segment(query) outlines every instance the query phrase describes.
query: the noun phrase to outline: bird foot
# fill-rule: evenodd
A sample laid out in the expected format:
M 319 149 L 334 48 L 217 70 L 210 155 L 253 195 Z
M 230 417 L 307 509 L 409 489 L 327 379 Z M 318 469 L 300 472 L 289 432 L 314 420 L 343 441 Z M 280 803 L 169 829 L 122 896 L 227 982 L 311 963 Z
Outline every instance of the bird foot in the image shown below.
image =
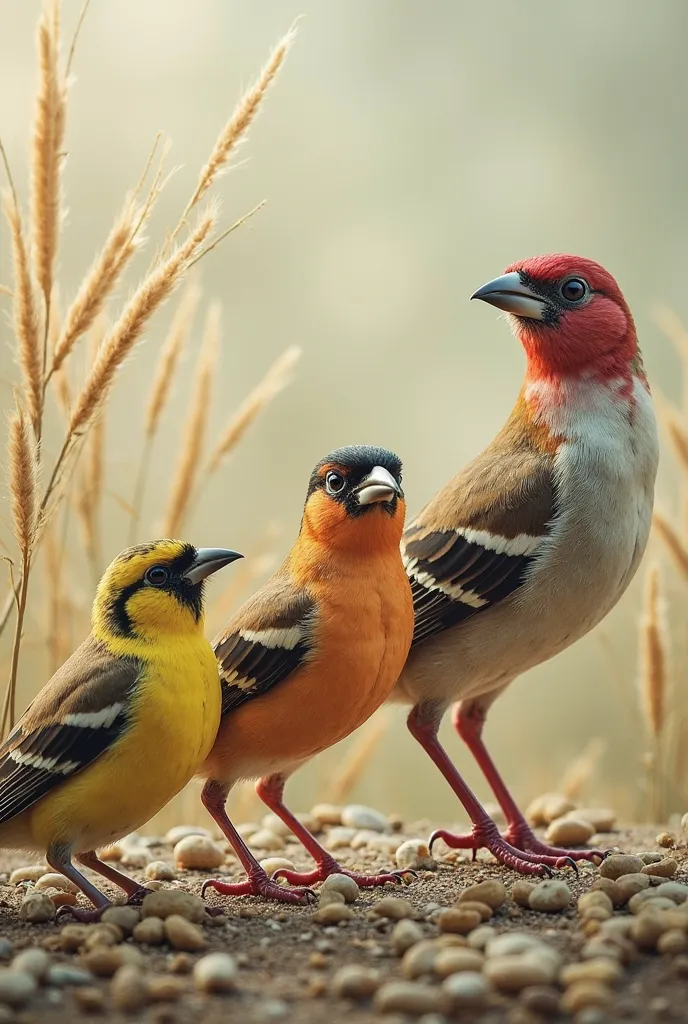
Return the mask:
M 451 849 L 471 849 L 475 858 L 478 849 L 485 848 L 489 850 L 499 863 L 523 874 L 552 877 L 552 872 L 548 859 L 516 848 L 508 843 L 500 834 L 493 822 L 484 825 L 476 824 L 469 835 L 456 835 L 444 830 L 437 830 L 430 836 L 428 845 L 431 851 L 434 843 L 441 838 Z M 556 866 L 556 858 L 551 858 L 552 866 Z
M 290 884 L 303 885 L 310 885 L 324 880 L 333 874 L 342 874 L 352 879 L 362 888 L 382 886 L 388 883 L 408 885 L 415 876 L 415 872 L 410 870 L 389 872 L 372 875 L 361 874 L 344 868 L 337 862 L 332 859 L 318 864 L 315 869 L 309 872 L 300 872 L 289 869 L 277 869 L 272 876 L 273 881 L 281 877 Z
M 535 856 L 548 858 L 545 862 L 549 864 L 553 858 L 556 867 L 571 866 L 572 861 L 575 868 L 577 861 L 589 861 L 597 864 L 610 855 L 612 849 L 604 850 L 595 848 L 567 849 L 548 845 L 540 841 L 529 827 L 516 826 L 508 829 L 503 838 L 513 847 L 523 852 L 527 852 Z
M 222 895 L 229 896 L 243 896 L 247 895 L 260 896 L 272 900 L 297 904 L 314 904 L 317 899 L 315 893 L 308 889 L 290 889 L 269 878 L 266 873 L 250 875 L 245 882 L 235 883 L 230 883 L 217 879 L 207 879 L 202 885 L 202 896 L 205 896 L 207 889 L 213 889 Z
M 109 903 L 99 908 L 88 908 L 65 904 L 59 907 L 56 913 L 55 920 L 58 923 L 70 918 L 84 924 L 97 923 L 101 920 L 102 913 L 114 904 Z

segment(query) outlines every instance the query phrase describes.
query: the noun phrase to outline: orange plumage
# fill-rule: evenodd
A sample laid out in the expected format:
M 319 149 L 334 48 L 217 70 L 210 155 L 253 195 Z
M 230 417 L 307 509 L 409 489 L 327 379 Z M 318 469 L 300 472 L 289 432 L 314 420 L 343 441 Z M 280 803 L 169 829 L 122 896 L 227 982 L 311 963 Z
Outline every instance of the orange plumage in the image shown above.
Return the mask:
M 205 765 L 204 802 L 236 849 L 250 877 L 240 886 L 209 882 L 222 893 L 253 892 L 282 899 L 303 900 L 303 892 L 285 889 L 270 881 L 240 840 L 225 815 L 224 802 L 231 786 L 239 779 L 262 777 L 257 788 L 264 801 L 286 821 L 315 857 L 319 867 L 304 880 L 311 881 L 341 869 L 289 813 L 280 798 L 285 779 L 298 765 L 352 733 L 388 698 L 405 663 L 413 633 L 412 595 L 399 550 L 405 512 L 399 459 L 382 449 L 358 448 L 340 449 L 318 464 L 311 478 L 299 536 L 283 566 L 236 615 L 214 645 L 223 678 L 223 718 L 215 745 Z M 361 879 L 369 885 L 392 878 L 388 875 Z

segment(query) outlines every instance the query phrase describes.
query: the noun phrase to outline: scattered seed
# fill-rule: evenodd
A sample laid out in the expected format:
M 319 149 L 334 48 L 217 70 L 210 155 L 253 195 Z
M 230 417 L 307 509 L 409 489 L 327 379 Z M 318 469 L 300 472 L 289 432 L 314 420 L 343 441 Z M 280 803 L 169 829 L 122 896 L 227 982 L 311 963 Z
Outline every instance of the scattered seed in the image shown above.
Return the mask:
M 331 989 L 334 995 L 340 998 L 359 1000 L 366 999 L 373 995 L 378 989 L 380 982 L 379 974 L 374 970 L 355 964 L 350 964 L 339 968 L 334 975 L 331 982 Z

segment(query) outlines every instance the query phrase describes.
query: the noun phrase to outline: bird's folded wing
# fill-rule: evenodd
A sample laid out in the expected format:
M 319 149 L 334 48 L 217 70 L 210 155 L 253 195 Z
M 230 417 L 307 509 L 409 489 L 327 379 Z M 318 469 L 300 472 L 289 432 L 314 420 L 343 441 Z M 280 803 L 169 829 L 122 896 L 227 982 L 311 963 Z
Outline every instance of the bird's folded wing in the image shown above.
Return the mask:
M 242 607 L 227 628 L 214 643 L 215 654 L 219 663 L 222 688 L 222 714 L 226 714 L 247 700 L 264 693 L 287 677 L 307 660 L 313 649 L 313 635 L 317 613 L 314 601 L 305 590 L 297 585 L 286 572 L 282 571 L 270 579 L 267 584 Z
M 404 561 L 412 586 L 415 619 L 413 645 L 505 599 L 523 583 L 534 560 L 541 554 L 556 513 L 556 496 L 552 453 L 537 447 L 527 435 L 515 433 L 512 424 L 512 435 L 504 437 L 506 430 L 472 463 L 440 492 L 405 531 L 402 547 Z
M 32 703 L 0 749 L 0 824 L 30 807 L 55 787 L 91 763 L 111 747 L 128 727 L 131 702 L 141 670 L 140 664 L 134 659 L 115 658 L 90 636 L 57 672 Z

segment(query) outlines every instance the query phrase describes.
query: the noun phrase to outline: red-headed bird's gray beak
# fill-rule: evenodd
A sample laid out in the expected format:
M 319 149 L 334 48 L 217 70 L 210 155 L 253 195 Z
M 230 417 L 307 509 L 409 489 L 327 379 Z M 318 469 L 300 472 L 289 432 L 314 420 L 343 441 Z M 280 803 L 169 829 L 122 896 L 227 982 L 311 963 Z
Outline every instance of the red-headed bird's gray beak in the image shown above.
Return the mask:
M 520 274 L 516 271 L 502 275 L 487 283 L 472 294 L 471 299 L 479 299 L 495 306 L 505 311 L 521 317 L 542 320 L 546 306 L 546 300 L 541 297 L 521 282 Z
M 393 476 L 384 467 L 375 466 L 369 474 L 359 484 L 355 491 L 359 504 L 366 505 L 378 502 L 390 501 L 396 497 L 404 497 L 400 486 Z
M 243 555 L 231 549 L 199 548 L 193 563 L 183 576 L 190 584 L 197 584 L 228 564 L 243 557 Z

